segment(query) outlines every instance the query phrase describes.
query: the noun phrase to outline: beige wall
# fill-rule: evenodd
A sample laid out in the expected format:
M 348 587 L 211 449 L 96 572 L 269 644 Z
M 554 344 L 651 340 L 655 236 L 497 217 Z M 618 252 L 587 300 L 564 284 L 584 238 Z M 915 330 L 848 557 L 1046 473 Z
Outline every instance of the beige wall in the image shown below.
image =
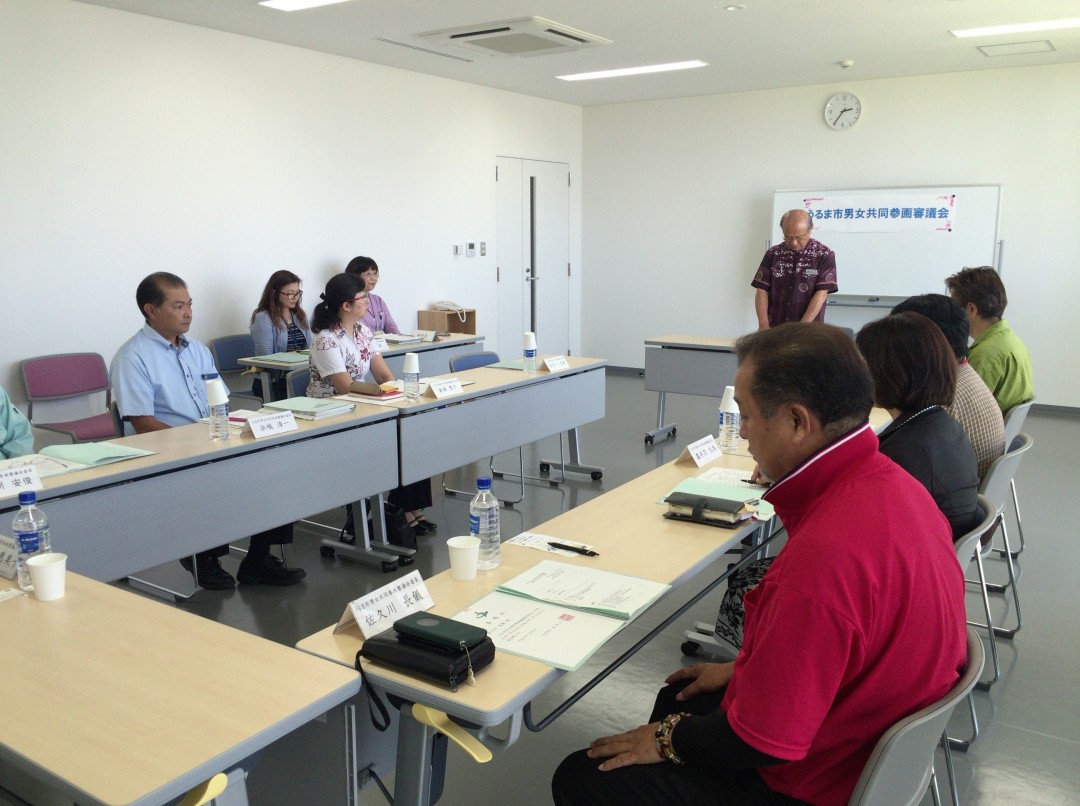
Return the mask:
M 244 330 L 269 273 L 287 267 L 304 278 L 309 312 L 328 277 L 358 253 L 374 256 L 383 270 L 379 288 L 400 324 L 415 325 L 415 311 L 438 299 L 452 299 L 477 309 L 480 331 L 496 336 L 495 156 L 504 155 L 567 162 L 576 173 L 581 163 L 581 108 L 65 0 L 0 0 L 0 96 L 5 100 L 0 122 L 0 261 L 9 297 L 4 318 L 0 381 L 17 401 L 25 397 L 16 364 L 22 357 L 77 350 L 100 351 L 107 359 L 142 323 L 133 298 L 137 282 L 151 270 L 171 270 L 187 280 L 196 306 L 192 335 L 202 340 Z M 580 264 L 580 191 L 574 187 L 571 204 L 571 260 Z M 487 257 L 453 258 L 451 244 L 487 240 Z M 573 346 L 579 349 L 577 276 L 572 291 Z
M 584 113 L 584 231 L 583 348 L 586 354 L 605 355 L 614 365 L 643 366 L 643 338 L 674 332 L 734 336 L 755 327 L 751 278 L 770 234 L 773 193 L 776 189 L 890 187 L 917 185 L 1002 184 L 1001 237 L 1005 240 L 1003 274 L 1011 299 L 1005 316 L 1032 351 L 1039 403 L 1080 407 L 1080 374 L 1061 371 L 1062 352 L 1080 341 L 1076 299 L 1080 299 L 1080 273 L 1072 237 L 1080 216 L 1080 63 L 830 85 L 585 108 Z M 839 88 L 854 90 L 863 101 L 863 117 L 853 130 L 834 133 L 823 124 L 822 110 L 827 97 Z M 854 312 L 831 309 L 831 322 L 858 325 Z M 844 260 L 838 255 L 840 285 L 843 290 Z

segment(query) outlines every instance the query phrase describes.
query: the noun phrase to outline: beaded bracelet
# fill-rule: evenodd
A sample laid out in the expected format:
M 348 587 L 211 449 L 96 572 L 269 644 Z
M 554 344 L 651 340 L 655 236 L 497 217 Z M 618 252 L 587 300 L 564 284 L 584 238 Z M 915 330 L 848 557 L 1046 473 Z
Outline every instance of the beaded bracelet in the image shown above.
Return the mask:
M 685 717 L 691 716 L 687 712 L 673 713 L 664 718 L 655 733 L 656 743 L 658 752 L 661 757 L 677 765 L 681 765 L 685 763 L 676 753 L 672 745 L 671 734 L 676 725 Z

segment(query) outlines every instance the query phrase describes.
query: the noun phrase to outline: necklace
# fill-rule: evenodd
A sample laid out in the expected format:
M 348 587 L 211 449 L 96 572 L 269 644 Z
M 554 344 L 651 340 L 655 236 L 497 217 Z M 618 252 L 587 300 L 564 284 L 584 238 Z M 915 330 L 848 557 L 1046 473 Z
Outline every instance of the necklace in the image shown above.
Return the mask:
M 911 422 L 915 419 L 924 414 L 935 409 L 941 408 L 939 404 L 934 404 L 923 409 L 911 415 L 911 416 L 896 424 L 892 431 L 898 430 Z

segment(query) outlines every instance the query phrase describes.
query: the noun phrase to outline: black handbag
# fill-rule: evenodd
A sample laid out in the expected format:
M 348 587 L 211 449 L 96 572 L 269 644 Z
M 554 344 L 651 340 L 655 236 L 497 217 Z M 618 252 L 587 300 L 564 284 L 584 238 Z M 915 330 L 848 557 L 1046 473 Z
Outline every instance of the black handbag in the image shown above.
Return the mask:
M 480 637 L 470 641 L 462 640 L 457 647 L 448 646 L 445 642 L 388 630 L 364 641 L 354 660 L 355 668 L 360 672 L 369 701 L 369 709 L 373 725 L 380 731 L 385 731 L 390 723 L 388 712 L 367 678 L 361 661 L 362 657 L 376 664 L 444 686 L 455 692 L 463 681 L 475 685 L 475 673 L 491 664 L 495 656 L 495 645 L 485 631 L 443 617 L 433 617 L 439 620 L 442 633 L 455 627 L 463 628 L 463 633 L 471 636 L 479 633 Z M 381 715 L 381 723 L 375 712 L 376 707 Z

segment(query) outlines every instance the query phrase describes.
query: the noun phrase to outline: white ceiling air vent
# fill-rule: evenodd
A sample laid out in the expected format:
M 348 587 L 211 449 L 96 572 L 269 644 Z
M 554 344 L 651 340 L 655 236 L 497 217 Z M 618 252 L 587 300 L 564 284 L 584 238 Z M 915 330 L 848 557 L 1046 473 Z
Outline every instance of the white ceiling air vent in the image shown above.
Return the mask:
M 538 17 L 525 18 L 493 22 L 419 34 L 417 36 L 430 45 L 434 44 L 489 56 L 509 57 L 521 57 L 566 52 L 594 46 L 612 44 L 611 40 Z

